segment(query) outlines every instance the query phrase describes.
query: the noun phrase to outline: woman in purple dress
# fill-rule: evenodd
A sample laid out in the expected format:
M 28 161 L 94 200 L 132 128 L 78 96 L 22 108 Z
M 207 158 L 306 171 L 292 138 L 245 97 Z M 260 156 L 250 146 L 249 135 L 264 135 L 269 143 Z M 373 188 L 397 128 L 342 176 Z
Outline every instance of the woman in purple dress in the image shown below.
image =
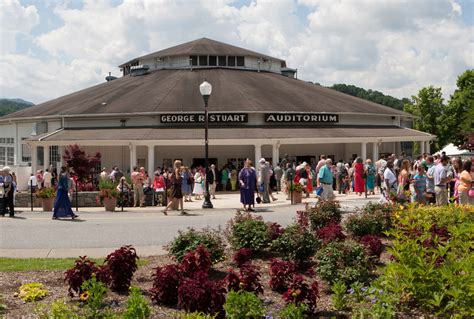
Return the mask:
M 244 167 L 239 173 L 238 179 L 239 181 L 241 197 L 241 202 L 243 205 L 245 211 L 253 211 L 250 205 L 254 205 L 254 196 L 256 188 L 256 183 L 257 181 L 256 170 L 251 166 L 251 162 L 248 158 L 244 163 Z
M 71 203 L 68 196 L 69 182 L 69 175 L 67 171 L 66 167 L 62 167 L 59 179 L 56 197 L 54 208 L 54 211 L 52 219 L 57 219 L 61 217 L 72 217 L 73 220 L 79 216 L 74 214 L 71 207 Z

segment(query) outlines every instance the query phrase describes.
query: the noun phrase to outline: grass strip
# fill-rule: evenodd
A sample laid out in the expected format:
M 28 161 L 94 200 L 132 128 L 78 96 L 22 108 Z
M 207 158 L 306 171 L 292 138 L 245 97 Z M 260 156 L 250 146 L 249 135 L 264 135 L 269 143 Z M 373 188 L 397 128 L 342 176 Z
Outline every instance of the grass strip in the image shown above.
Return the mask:
M 0 257 L 0 271 L 26 271 L 49 270 L 65 270 L 73 267 L 76 258 L 14 258 Z M 149 264 L 149 260 L 145 258 L 142 258 L 137 261 L 138 266 L 144 266 Z M 95 262 L 99 265 L 103 265 L 104 259 L 91 258 L 91 260 Z

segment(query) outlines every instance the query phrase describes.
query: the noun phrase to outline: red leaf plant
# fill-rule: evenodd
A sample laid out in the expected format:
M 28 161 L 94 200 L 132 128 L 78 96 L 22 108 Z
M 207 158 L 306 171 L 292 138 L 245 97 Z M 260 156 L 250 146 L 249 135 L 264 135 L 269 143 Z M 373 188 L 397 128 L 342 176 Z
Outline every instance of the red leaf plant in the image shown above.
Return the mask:
M 293 277 L 293 279 L 287 291 L 284 293 L 283 298 L 287 303 L 301 304 L 305 304 L 310 312 L 313 312 L 316 308 L 317 299 L 319 298 L 319 290 L 317 281 L 314 281 L 310 286 L 306 283 L 301 275 L 298 274 Z
M 242 248 L 235 252 L 235 253 L 233 256 L 233 260 L 234 262 L 239 268 L 244 264 L 250 261 L 251 261 L 252 257 L 253 257 L 253 253 L 252 249 L 248 248 Z
M 344 235 L 343 230 L 341 226 L 338 222 L 332 220 L 329 224 L 321 228 L 316 231 L 316 236 L 320 239 L 326 244 L 332 241 L 335 241 L 344 240 L 346 236 Z
M 137 261 L 139 258 L 136 253 L 136 249 L 129 245 L 123 246 L 110 254 L 106 257 L 105 262 L 108 272 L 110 276 L 111 280 L 110 284 L 112 289 L 116 291 L 126 291 L 129 289 L 134 272 L 138 269 Z
M 270 279 L 269 284 L 272 290 L 282 293 L 288 290 L 288 288 L 295 274 L 295 268 L 296 268 L 294 263 L 290 261 L 284 261 L 277 259 L 272 259 L 271 262 L 269 271 L 270 275 Z
M 69 284 L 68 292 L 70 297 L 74 297 L 74 292 L 78 294 L 82 293 L 82 289 L 81 287 L 84 282 L 92 278 L 94 274 L 98 280 L 106 284 L 108 284 L 110 280 L 106 267 L 102 266 L 97 266 L 94 261 L 89 260 L 86 256 L 80 256 L 75 262 L 74 267 L 66 271 L 64 280 Z

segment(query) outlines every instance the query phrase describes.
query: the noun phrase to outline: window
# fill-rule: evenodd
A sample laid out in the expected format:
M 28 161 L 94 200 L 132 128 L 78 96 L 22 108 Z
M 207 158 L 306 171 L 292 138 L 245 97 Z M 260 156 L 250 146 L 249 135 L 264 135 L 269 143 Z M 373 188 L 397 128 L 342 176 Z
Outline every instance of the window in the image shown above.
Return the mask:
M 197 66 L 198 64 L 198 60 L 197 56 L 190 56 L 190 61 L 192 66 Z
M 1 144 L 5 144 L 6 140 L 6 138 L 0 138 L 0 142 Z
M 216 66 L 217 64 L 217 57 L 215 56 L 209 56 L 209 66 Z
M 219 56 L 218 59 L 218 65 L 221 66 L 227 66 L 226 60 L 226 56 Z
M 228 66 L 233 67 L 236 65 L 235 60 L 235 56 L 228 56 Z
M 61 161 L 60 156 L 59 150 L 59 146 L 50 146 L 49 150 L 50 152 L 50 162 L 53 167 L 57 166 L 54 164 L 57 163 Z
M 31 150 L 28 144 L 22 143 L 22 149 L 21 147 L 22 153 L 22 162 L 31 162 Z
M 6 147 L 0 147 L 0 165 L 6 165 Z
M 242 56 L 238 56 L 237 59 L 237 66 L 240 67 L 244 67 L 245 65 L 244 61 L 244 57 Z
M 14 147 L 7 147 L 7 165 L 13 165 L 15 164 L 14 155 Z
M 43 166 L 44 164 L 44 147 L 40 146 L 38 147 L 37 148 L 37 161 L 39 166 Z
M 207 66 L 208 64 L 208 56 L 199 56 L 199 65 L 202 66 Z

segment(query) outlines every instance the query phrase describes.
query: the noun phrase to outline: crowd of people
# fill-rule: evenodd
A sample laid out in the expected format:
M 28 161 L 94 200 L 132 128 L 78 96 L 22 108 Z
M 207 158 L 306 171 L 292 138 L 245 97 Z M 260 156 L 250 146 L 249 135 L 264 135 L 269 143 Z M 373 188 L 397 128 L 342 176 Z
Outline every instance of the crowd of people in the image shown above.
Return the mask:
M 347 162 L 340 160 L 336 162 L 322 154 L 318 160 L 310 163 L 292 161 L 287 156 L 274 166 L 264 158 L 260 159 L 255 168 L 249 158 L 239 167 L 225 165 L 219 170 L 213 163 L 207 172 L 202 166 L 192 167 L 183 166 L 180 160 L 175 161 L 173 167 L 158 167 L 151 175 L 142 167 L 134 167 L 128 179 L 116 165 L 109 171 L 104 167 L 98 177 L 101 180 L 109 180 L 115 183 L 121 198 L 127 201 L 126 206 L 141 207 L 155 205 L 165 206 L 163 213 L 167 215 L 169 208 L 175 208 L 186 214 L 183 203 L 202 199 L 208 183 L 210 197 L 215 198 L 218 191 L 240 191 L 241 195 L 240 200 L 245 211 L 252 211 L 256 202 L 265 204 L 278 199 L 272 193 L 281 191 L 287 194 L 288 200 L 295 184 L 299 184 L 301 190 L 308 197 L 313 196 L 323 199 L 333 199 L 336 193 L 341 194 L 353 193 L 359 196 L 380 194 L 380 201 L 398 202 L 403 203 L 412 201 L 417 203 L 443 205 L 453 202 L 461 204 L 474 204 L 474 172 L 471 158 L 463 161 L 459 158 L 450 158 L 443 154 L 423 154 L 414 159 L 410 159 L 402 152 L 398 158 L 395 154 L 383 156 L 376 162 L 356 156 Z M 30 176 L 29 185 L 33 193 L 43 188 L 54 187 L 58 190 L 54 218 L 68 216 L 77 217 L 70 208 L 69 199 L 73 182 L 66 167 L 58 175 L 55 169 L 49 168 L 44 170 L 39 170 Z M 0 172 L 0 215 L 14 216 L 14 208 L 16 188 L 16 176 L 6 165 Z

